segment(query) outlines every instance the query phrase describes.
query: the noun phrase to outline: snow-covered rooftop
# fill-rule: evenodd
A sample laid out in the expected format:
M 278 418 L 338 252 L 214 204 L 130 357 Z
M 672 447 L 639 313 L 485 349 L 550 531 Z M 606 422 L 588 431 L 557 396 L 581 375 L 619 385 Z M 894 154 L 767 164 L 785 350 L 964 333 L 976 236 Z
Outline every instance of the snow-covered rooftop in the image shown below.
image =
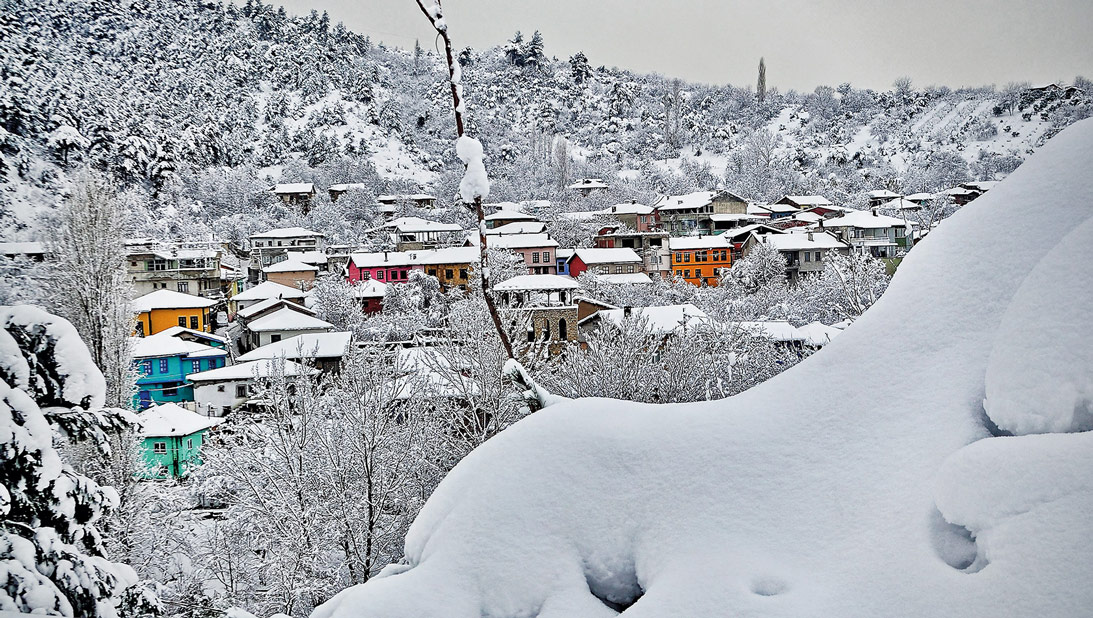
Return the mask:
M 283 305 L 287 306 L 291 304 L 291 308 L 295 308 L 301 312 L 314 315 L 313 311 L 297 303 L 298 299 L 270 298 L 245 307 L 239 310 L 236 314 L 241 318 L 246 319 L 263 312 L 273 307 Z
M 647 205 L 635 203 L 624 203 L 611 206 L 605 211 L 608 213 L 618 215 L 626 214 L 641 215 L 648 215 L 654 213 L 654 208 Z
M 579 285 L 575 279 L 566 276 L 546 274 L 520 275 L 509 279 L 493 286 L 494 291 L 520 291 L 577 289 Z
M 210 428 L 219 424 L 220 419 L 213 418 L 200 415 L 172 403 L 163 403 L 150 407 L 136 415 L 141 425 L 141 435 L 146 438 L 167 437 L 184 437 Z
M 206 340 L 218 342 L 227 345 L 227 338 L 214 334 L 179 326 L 172 326 L 156 334 L 177 337 L 187 335 Z
M 274 372 L 278 360 L 272 359 L 262 359 L 235 364 L 220 368 L 188 375 L 187 379 L 192 382 L 234 381 L 254 378 L 270 377 Z M 283 375 L 291 377 L 304 374 L 304 366 L 290 360 L 285 360 Z M 314 375 L 320 372 L 316 369 L 309 369 L 306 375 Z
M 885 189 L 881 189 L 877 190 L 872 190 L 867 192 L 868 197 L 872 199 L 884 199 L 889 200 L 898 198 L 902 195 Z
M 253 332 L 322 330 L 330 331 L 334 328 L 332 324 L 313 316 L 288 308 L 283 308 L 265 316 L 257 319 L 247 324 L 247 329 Z
M 283 298 L 299 299 L 305 297 L 305 292 L 285 285 L 270 281 L 266 281 L 231 297 L 231 301 L 250 301 Z
M 536 217 L 530 214 L 515 210 L 502 209 L 483 217 L 485 221 L 505 220 L 514 221 L 537 221 Z
M 641 257 L 630 248 L 579 248 L 574 250 L 573 258 L 578 258 L 587 265 L 611 263 L 642 263 Z
M 852 227 L 867 229 L 895 227 L 906 227 L 910 224 L 901 219 L 867 211 L 857 211 L 833 218 L 823 221 L 824 226 L 829 228 Z
M 134 312 L 143 312 L 160 309 L 205 308 L 213 306 L 215 301 L 192 295 L 165 289 L 161 289 L 141 296 L 133 300 L 131 306 Z
M 815 250 L 841 249 L 847 246 L 830 234 L 825 232 L 814 231 L 805 233 L 765 234 L 761 235 L 756 234 L 759 241 L 767 244 L 780 251 Z
M 508 235 L 489 236 L 487 239 L 487 247 L 498 249 L 515 249 L 548 247 L 558 247 L 557 241 L 551 238 L 546 234 L 512 234 Z
M 664 211 L 687 210 L 701 208 L 711 203 L 717 194 L 717 191 L 700 191 L 682 195 L 668 195 L 660 197 L 653 207 L 658 210 Z
M 789 201 L 796 205 L 803 207 L 828 206 L 833 205 L 826 197 L 818 195 L 786 195 L 780 201 Z
M 480 250 L 476 247 L 449 247 L 449 248 L 395 252 L 353 253 L 350 257 L 351 261 L 358 267 L 367 268 L 385 266 L 438 265 L 447 264 L 477 264 L 480 258 Z
M 646 322 L 646 330 L 651 333 L 663 335 L 669 334 L 684 328 L 692 328 L 697 326 L 709 324 L 709 319 L 706 313 L 691 303 L 683 304 L 625 309 L 618 309 L 602 310 L 585 319 L 582 323 L 595 317 L 620 326 L 625 318 L 641 319 Z
M 251 239 L 269 239 L 307 237 L 323 237 L 324 234 L 300 227 L 288 227 L 282 228 L 272 229 L 266 232 L 253 234 L 248 237 Z
M 282 184 L 277 184 L 272 188 L 272 192 L 279 194 L 287 194 L 310 193 L 314 192 L 314 187 L 313 183 L 280 183 Z
M 545 223 L 537 221 L 515 221 L 497 227 L 485 230 L 486 235 L 490 236 L 494 235 L 509 234 L 536 234 L 543 233 L 546 227 Z
M 352 341 L 352 332 L 328 332 L 326 333 L 306 333 L 298 335 L 257 348 L 238 357 L 238 362 L 244 362 L 280 358 L 295 359 L 328 358 L 339 358 L 343 356 Z
M 616 285 L 635 284 L 649 284 L 654 283 L 647 273 L 617 273 L 615 274 L 598 274 L 592 275 L 598 280 L 607 283 Z
M 400 217 L 373 229 L 393 229 L 400 233 L 449 232 L 458 232 L 462 231 L 462 226 L 455 224 L 447 224 L 416 217 Z
M 316 272 L 319 270 L 316 266 L 291 258 L 286 260 L 280 261 L 263 268 L 263 272 L 269 273 L 304 272 Z
M 705 236 L 697 236 L 675 237 L 669 239 L 669 249 L 673 251 L 680 250 L 709 249 L 725 249 L 729 248 L 728 239 L 723 235 L 709 235 Z
M 163 332 L 145 337 L 134 337 L 130 338 L 132 345 L 132 357 L 136 359 L 171 356 L 189 356 L 196 357 L 223 356 L 227 354 L 226 350 L 178 338 Z
M 352 285 L 352 289 L 354 297 L 359 299 L 364 298 L 373 298 L 385 296 L 388 284 L 374 279 L 368 279 L 356 283 Z

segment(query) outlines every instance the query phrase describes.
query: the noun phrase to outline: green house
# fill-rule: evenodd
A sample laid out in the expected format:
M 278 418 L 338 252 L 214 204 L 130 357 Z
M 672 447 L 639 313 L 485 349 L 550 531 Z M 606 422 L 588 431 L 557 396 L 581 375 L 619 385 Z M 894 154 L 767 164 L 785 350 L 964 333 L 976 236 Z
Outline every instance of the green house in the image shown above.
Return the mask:
M 140 414 L 143 457 L 146 464 L 145 478 L 157 479 L 174 478 L 178 479 L 186 477 L 192 469 L 201 464 L 201 448 L 208 430 L 219 423 L 220 419 L 202 416 L 172 403 L 165 403 L 151 407 Z

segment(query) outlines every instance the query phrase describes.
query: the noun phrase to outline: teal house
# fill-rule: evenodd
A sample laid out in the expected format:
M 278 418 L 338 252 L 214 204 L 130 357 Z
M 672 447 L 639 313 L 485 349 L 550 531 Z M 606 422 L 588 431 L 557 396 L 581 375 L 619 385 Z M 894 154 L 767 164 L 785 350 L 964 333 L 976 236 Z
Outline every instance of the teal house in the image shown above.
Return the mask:
M 167 403 L 153 406 L 137 415 L 141 423 L 142 452 L 146 467 L 143 477 L 151 479 L 185 478 L 193 468 L 201 464 L 201 450 L 207 431 L 219 423 L 220 419 L 202 416 L 172 403 Z
M 137 390 L 133 400 L 134 409 L 144 409 L 154 404 L 190 402 L 194 400 L 193 386 L 186 381 L 190 374 L 225 367 L 227 359 L 227 350 L 184 337 L 186 333 L 173 334 L 166 331 L 152 336 L 133 339 L 133 362 L 138 373 Z M 216 339 L 209 339 L 209 343 L 217 343 Z

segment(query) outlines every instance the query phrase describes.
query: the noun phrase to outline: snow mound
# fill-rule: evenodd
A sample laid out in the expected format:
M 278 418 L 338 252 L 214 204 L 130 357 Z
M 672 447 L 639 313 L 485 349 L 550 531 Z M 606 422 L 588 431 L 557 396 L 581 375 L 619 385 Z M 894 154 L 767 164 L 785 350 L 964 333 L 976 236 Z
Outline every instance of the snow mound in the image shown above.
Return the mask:
M 1093 491 L 1089 481 L 1091 433 L 996 437 L 982 409 L 988 379 L 1002 378 L 1014 355 L 1011 322 L 1026 318 L 1038 304 L 1069 306 L 1070 287 L 1089 280 L 1072 269 L 1053 269 L 1056 260 L 1076 259 L 1092 239 L 1086 222 L 1093 213 L 1093 120 L 1067 128 L 1000 185 L 947 220 L 907 257 L 882 300 L 822 350 L 761 386 L 726 400 L 682 405 L 646 405 L 603 399 L 575 399 L 539 411 L 482 445 L 456 467 L 430 498 L 407 535 L 404 562 L 361 586 L 345 590 L 314 612 L 318 618 L 361 616 L 647 616 L 1008 616 L 1067 617 L 1087 615 L 1093 599 L 1087 576 L 1093 569 Z M 1035 337 L 1036 355 L 1055 365 L 1085 332 L 1071 328 L 1069 337 Z M 988 392 L 989 409 L 1003 410 L 1016 395 L 1009 387 Z M 1007 250 L 998 243 L 1022 229 L 1020 250 Z M 1087 388 L 1077 370 L 1059 381 Z M 1057 415 L 1058 401 L 1031 413 Z
M 1001 429 L 1018 434 L 1082 431 L 1093 429 L 1093 348 L 1090 335 L 1093 327 L 1093 290 L 1088 269 L 1093 262 L 1093 220 L 1088 220 L 1065 235 L 1026 277 L 1006 312 L 998 332 L 987 369 L 985 410 L 993 422 Z

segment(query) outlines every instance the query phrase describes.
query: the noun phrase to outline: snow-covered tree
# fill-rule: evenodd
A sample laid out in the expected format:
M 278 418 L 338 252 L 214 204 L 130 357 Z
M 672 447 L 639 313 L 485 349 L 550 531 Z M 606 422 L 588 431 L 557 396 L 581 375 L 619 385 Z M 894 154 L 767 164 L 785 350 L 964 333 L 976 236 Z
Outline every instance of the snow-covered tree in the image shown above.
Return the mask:
M 91 440 L 104 449 L 109 447 L 105 432 L 120 430 L 133 421 L 132 417 L 103 410 L 106 384 L 73 325 L 34 306 L 0 307 L 0 421 L 6 429 L 0 444 L 0 556 L 0 607 L 16 611 L 71 616 L 113 617 L 158 612 L 158 601 L 140 582 L 131 568 L 107 559 L 100 527 L 105 514 L 118 506 L 118 492 L 77 473 L 53 447 L 57 440 Z
M 881 297 L 889 282 L 884 263 L 868 254 L 853 252 L 847 255 L 830 252 L 825 262 L 821 275 L 803 278 L 798 284 L 808 321 L 817 320 L 828 324 L 859 317 Z

